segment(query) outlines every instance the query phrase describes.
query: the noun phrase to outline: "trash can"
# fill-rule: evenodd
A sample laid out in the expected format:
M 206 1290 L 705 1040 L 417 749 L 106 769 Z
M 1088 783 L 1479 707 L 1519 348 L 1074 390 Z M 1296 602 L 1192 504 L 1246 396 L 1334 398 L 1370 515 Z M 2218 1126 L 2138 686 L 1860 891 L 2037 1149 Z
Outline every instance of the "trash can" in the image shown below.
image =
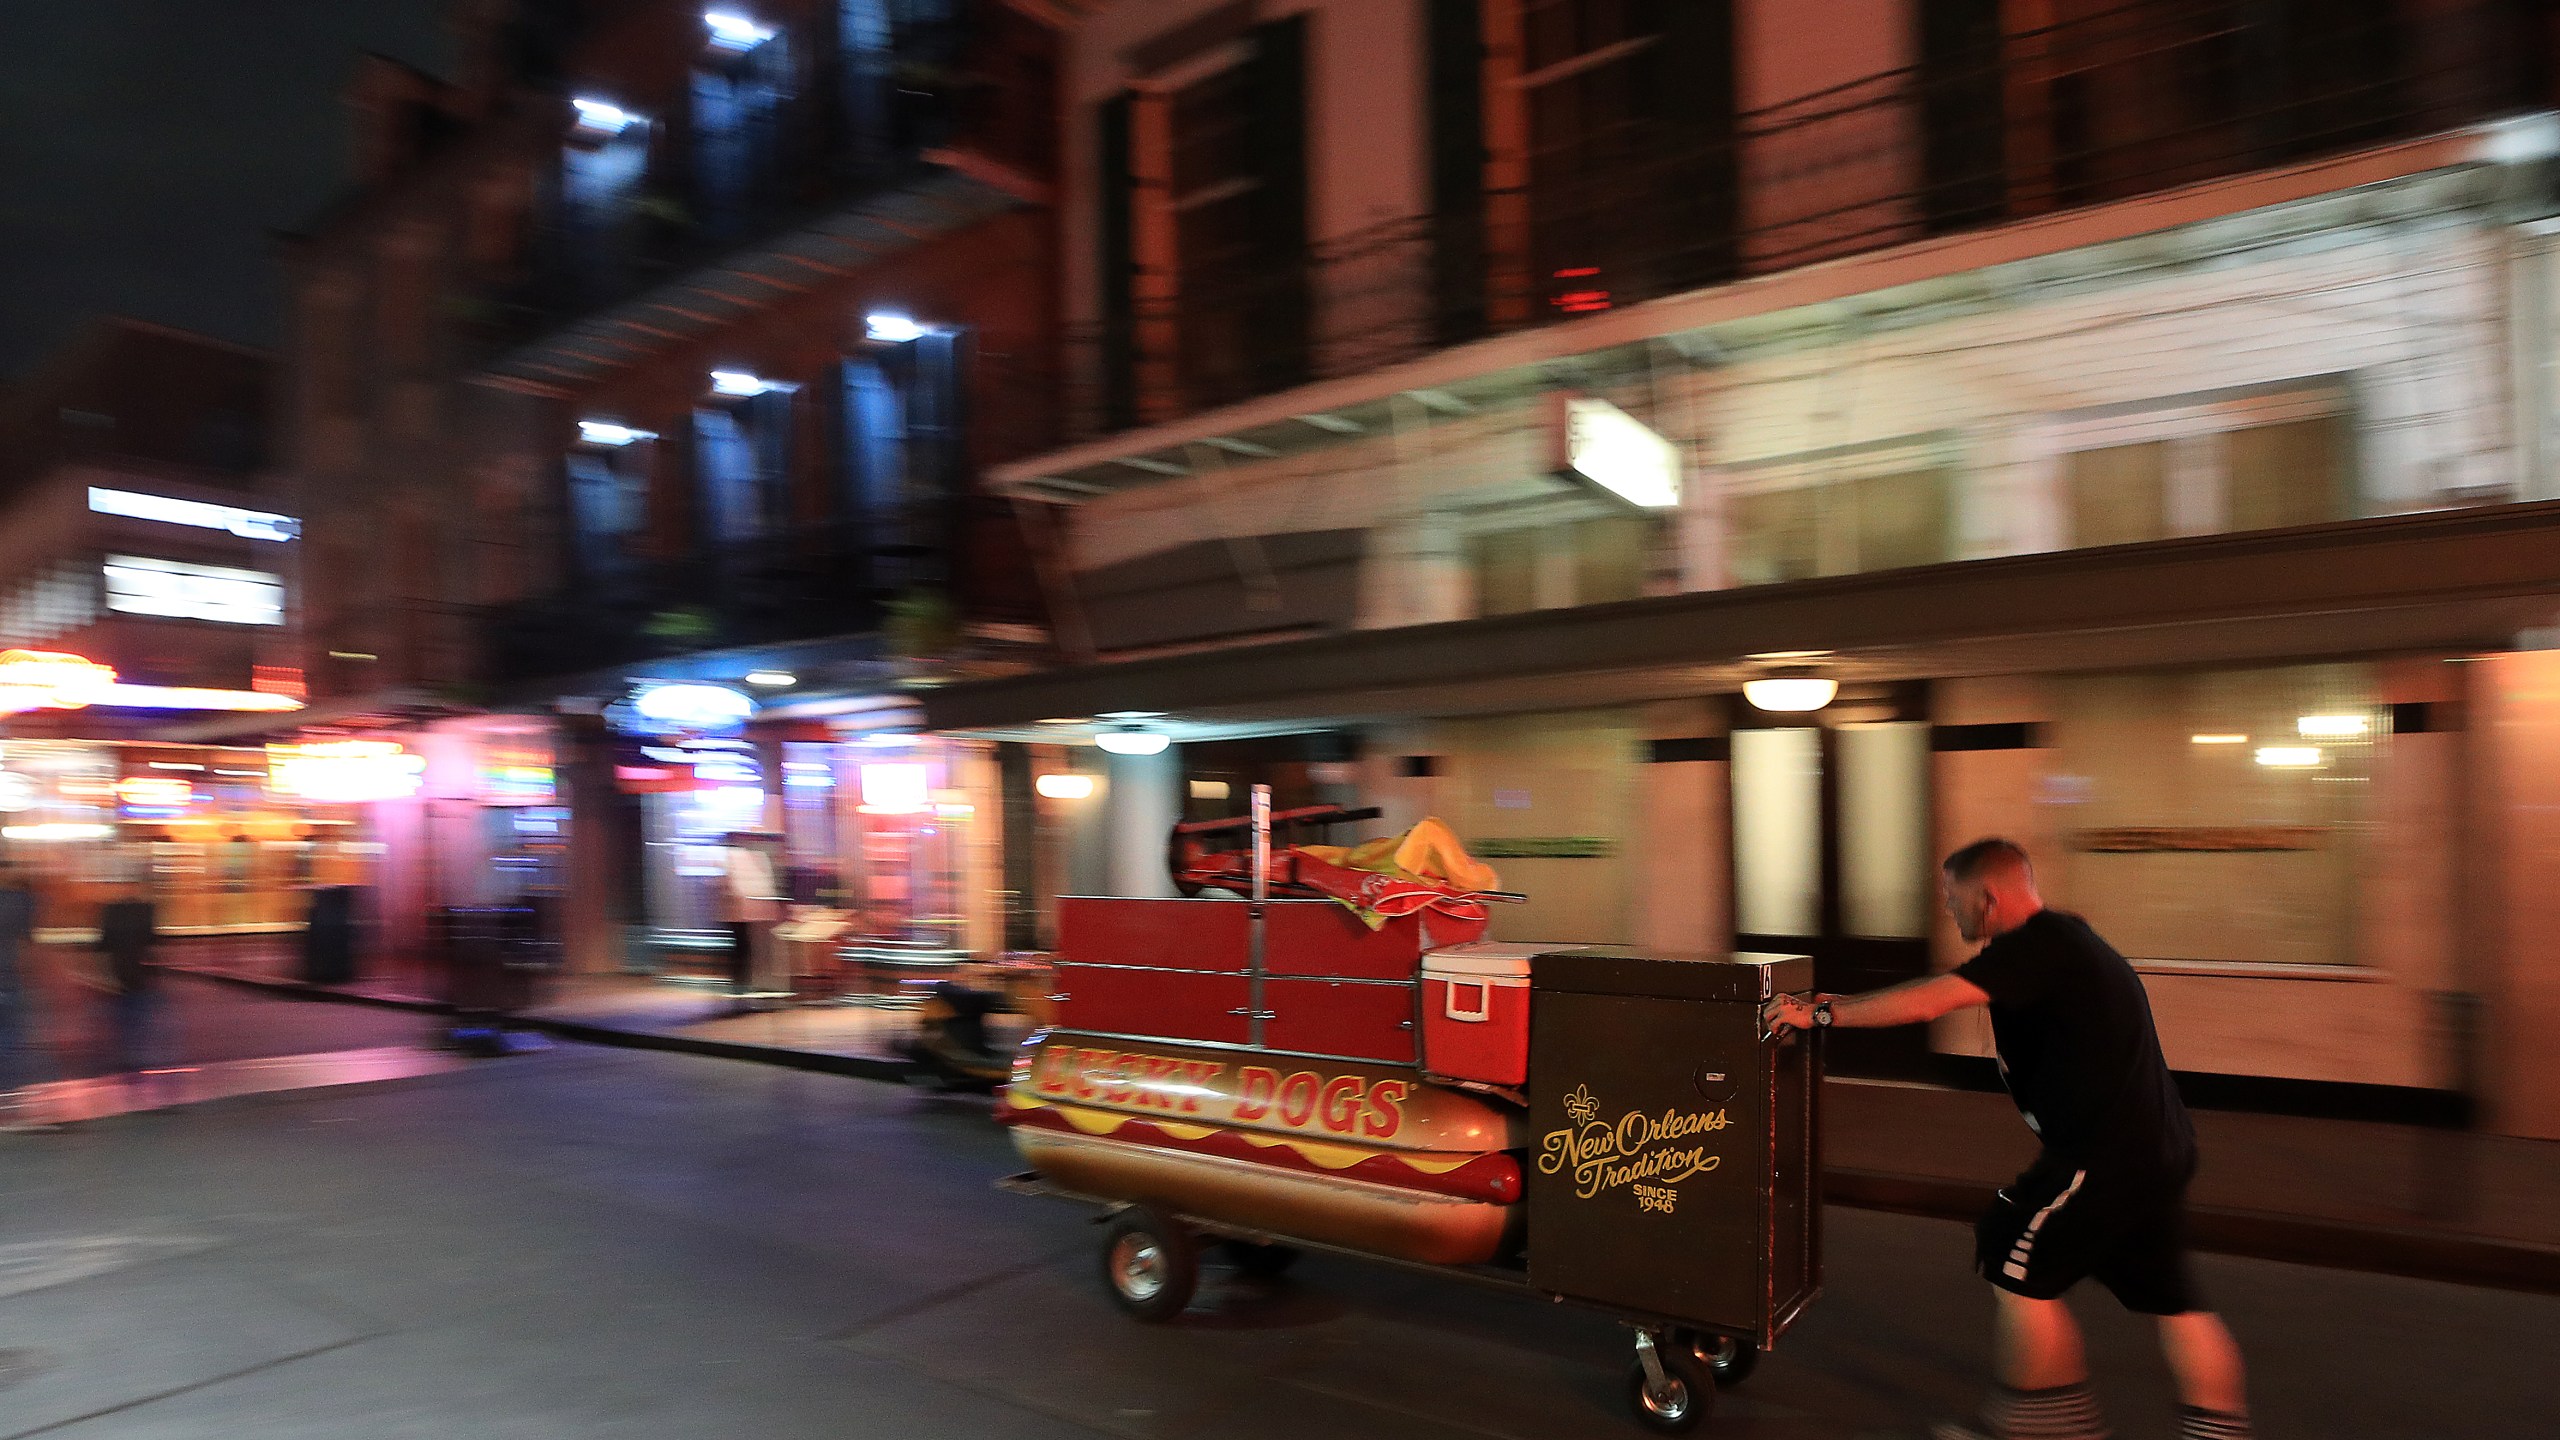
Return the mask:
M 1810 990 L 1814 974 L 1808 957 L 1741 954 L 1711 959 L 1675 958 L 1613 948 L 1540 952 L 1533 961 L 1527 1251 L 1531 1285 L 1544 1292 L 1768 1344 L 1819 1291 L 1818 1042 L 1803 1036 L 1763 1039 L 1759 1013 L 1766 998 Z
M 321 886 L 311 891 L 302 946 L 302 977 L 305 982 L 320 985 L 349 984 L 355 977 L 355 886 Z

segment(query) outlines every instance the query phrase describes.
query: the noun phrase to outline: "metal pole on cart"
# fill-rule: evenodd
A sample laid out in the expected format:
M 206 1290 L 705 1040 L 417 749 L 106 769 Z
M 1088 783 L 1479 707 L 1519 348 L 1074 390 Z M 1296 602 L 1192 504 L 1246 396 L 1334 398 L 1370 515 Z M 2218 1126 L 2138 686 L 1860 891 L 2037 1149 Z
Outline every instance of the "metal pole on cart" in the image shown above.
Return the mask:
M 1252 886 L 1249 907 L 1249 988 L 1248 1001 L 1249 1043 L 1258 1049 L 1265 1043 L 1264 1024 L 1269 1017 L 1264 1005 L 1265 924 L 1269 866 L 1271 858 L 1271 787 L 1267 784 L 1253 785 L 1250 799 Z

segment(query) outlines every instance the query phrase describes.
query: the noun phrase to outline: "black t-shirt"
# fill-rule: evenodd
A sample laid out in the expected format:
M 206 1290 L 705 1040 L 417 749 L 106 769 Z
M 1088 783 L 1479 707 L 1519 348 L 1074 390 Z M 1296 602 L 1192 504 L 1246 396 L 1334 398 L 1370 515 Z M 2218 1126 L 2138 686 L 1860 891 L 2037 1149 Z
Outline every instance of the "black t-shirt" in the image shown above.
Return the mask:
M 2004 1079 L 2021 1113 L 2051 1155 L 2078 1165 L 2106 1165 L 2181 1179 L 2193 1169 L 2196 1150 L 2192 1123 L 2162 1056 L 2145 989 L 2129 964 L 2079 917 L 2047 909 L 1991 942 L 1955 972 L 1987 993 Z

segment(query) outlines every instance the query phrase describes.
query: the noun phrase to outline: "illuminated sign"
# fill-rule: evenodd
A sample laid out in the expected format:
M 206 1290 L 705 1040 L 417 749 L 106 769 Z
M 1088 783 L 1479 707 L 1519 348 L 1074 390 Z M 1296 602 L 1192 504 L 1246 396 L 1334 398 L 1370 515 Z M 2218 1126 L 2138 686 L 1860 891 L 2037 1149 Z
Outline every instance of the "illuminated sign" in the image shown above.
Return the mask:
M 153 810 L 173 811 L 185 808 L 194 799 L 192 784 L 183 778 L 164 776 L 138 776 L 125 779 L 116 786 L 117 797 L 129 811 Z
M 251 713 L 286 712 L 303 708 L 303 701 L 290 695 L 260 692 L 194 687 L 156 686 L 113 683 L 101 686 L 87 703 L 112 708 L 220 711 Z
M 268 745 L 269 788 L 277 793 L 323 803 L 356 803 L 409 797 L 417 792 L 422 782 L 426 761 L 391 741 L 350 740 Z
M 107 557 L 103 565 L 107 609 L 118 613 L 246 625 L 282 625 L 284 618 L 284 587 L 280 576 L 267 572 L 196 565 L 161 559 L 120 555 Z
M 112 687 L 117 675 L 113 669 L 80 656 L 59 652 L 13 649 L 0 653 L 0 714 L 41 708 L 76 709 L 99 702 L 99 696 Z
M 929 781 L 925 765 L 909 763 L 866 763 L 860 766 L 861 812 L 881 814 L 905 814 L 922 812 L 931 809 Z
M 1678 447 L 1648 426 L 1606 401 L 1583 396 L 1561 395 L 1561 469 L 1579 476 L 1628 504 L 1644 509 L 1677 509 L 1682 499 L 1681 462 Z
M 746 693 L 724 686 L 691 682 L 670 682 L 644 688 L 635 696 L 631 707 L 640 718 L 671 731 L 712 731 L 736 728 L 753 714 L 754 702 Z
M 300 523 L 295 517 L 232 506 L 94 486 L 87 490 L 90 512 L 222 531 L 248 539 L 287 542 L 300 534 Z

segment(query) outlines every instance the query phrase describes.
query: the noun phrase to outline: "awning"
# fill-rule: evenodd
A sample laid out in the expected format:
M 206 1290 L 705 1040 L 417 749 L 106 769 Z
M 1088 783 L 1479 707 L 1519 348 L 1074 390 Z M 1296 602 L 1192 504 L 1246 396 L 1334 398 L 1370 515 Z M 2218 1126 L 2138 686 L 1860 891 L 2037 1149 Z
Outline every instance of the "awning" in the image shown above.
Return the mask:
M 1036 739 L 1041 721 L 1127 713 L 1161 715 L 1178 739 L 1184 724 L 1313 727 L 1352 720 L 1556 710 L 1733 692 L 1757 669 L 1749 657 L 1819 650 L 1825 673 L 1853 682 L 2510 649 L 2521 631 L 2560 619 L 2560 500 L 1986 560 L 1421 626 L 1355 632 L 948 685 L 921 694 L 931 730 Z
M 382 728 L 420 723 L 476 712 L 412 688 L 396 688 L 361 696 L 325 701 L 298 710 L 236 714 L 175 724 L 153 732 L 149 738 L 172 743 L 248 744 L 289 737 L 307 728 L 349 727 Z

